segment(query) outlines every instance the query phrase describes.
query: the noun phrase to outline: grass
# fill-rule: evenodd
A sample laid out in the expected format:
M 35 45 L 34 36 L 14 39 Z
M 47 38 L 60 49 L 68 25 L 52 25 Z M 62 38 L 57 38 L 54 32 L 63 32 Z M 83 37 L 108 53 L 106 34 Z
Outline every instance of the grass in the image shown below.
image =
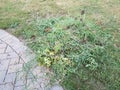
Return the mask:
M 0 0 L 0 28 L 5 30 L 25 40 L 29 47 L 36 53 L 38 62 L 46 66 L 51 68 L 55 73 L 57 80 L 61 79 L 60 83 L 68 90 L 97 90 L 96 88 L 102 88 L 106 90 L 120 90 L 120 77 L 119 79 L 120 70 L 119 72 L 120 66 L 120 25 L 120 1 L 118 0 L 61 0 L 6 0 Z M 80 18 L 84 18 L 80 15 L 82 10 L 85 10 L 85 16 L 84 22 L 85 26 L 79 22 Z M 79 59 L 84 61 L 84 59 L 87 61 L 82 62 L 78 65 L 75 61 L 79 60 Z M 76 65 L 74 66 L 69 66 L 69 60 Z M 91 54 L 91 49 L 94 56 L 90 59 L 89 57 Z M 78 44 L 79 39 L 83 40 L 82 44 Z M 55 62 L 57 56 L 58 60 L 63 62 Z M 79 51 L 75 49 L 78 47 Z M 67 72 L 63 70 L 66 68 Z M 85 52 L 82 55 L 81 52 Z M 46 62 L 43 62 L 45 58 Z M 68 62 L 64 61 L 68 59 Z M 77 70 L 75 74 L 74 70 Z M 40 58 L 43 54 L 42 59 Z M 66 42 L 69 43 L 70 44 L 66 44 Z M 83 66 L 87 66 L 87 68 Z M 87 30 L 90 29 L 90 31 Z M 98 46 L 96 44 L 97 42 Z M 52 65 L 51 63 L 52 60 Z
M 96 23 L 100 25 L 105 27 L 110 28 L 114 26 L 116 29 L 119 28 L 119 24 L 120 18 L 119 19 L 120 13 L 119 14 L 120 8 L 120 4 L 119 0 L 112 0 L 108 1 L 104 0 L 97 0 L 99 1 L 93 0 L 89 0 L 85 1 L 79 0 L 75 1 L 77 0 L 49 0 L 49 3 L 48 0 L 26 0 L 28 1 L 20 0 L 19 1 L 13 0 L 0 0 L 0 28 L 7 29 L 11 30 L 11 27 L 13 27 L 12 29 L 14 32 L 13 28 L 16 28 L 14 29 L 24 26 L 24 22 L 25 24 L 28 20 L 29 22 L 31 18 L 42 17 L 46 18 L 47 17 L 54 16 L 67 15 L 72 16 L 74 17 L 79 16 L 81 10 L 83 9 L 85 10 L 87 15 L 87 19 L 95 20 Z

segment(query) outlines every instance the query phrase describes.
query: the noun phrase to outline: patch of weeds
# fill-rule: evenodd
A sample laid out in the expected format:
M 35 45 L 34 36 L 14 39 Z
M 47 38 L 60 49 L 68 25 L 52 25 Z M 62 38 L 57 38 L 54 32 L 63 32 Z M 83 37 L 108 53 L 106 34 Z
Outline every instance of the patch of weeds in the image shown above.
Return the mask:
M 119 62 L 120 64 L 118 52 L 119 54 L 119 48 L 115 48 L 113 42 L 113 38 L 110 31 L 109 30 L 105 30 L 94 23 L 88 20 L 83 19 L 83 22 L 80 21 L 80 18 L 76 19 L 72 17 L 58 17 L 54 18 L 42 19 L 41 18 L 34 21 L 34 26 L 36 27 L 35 31 L 36 33 L 34 37 L 35 37 L 33 41 L 29 43 L 29 46 L 33 49 L 37 56 L 36 58 L 39 64 L 39 65 L 43 65 L 50 68 L 53 73 L 54 73 L 54 77 L 55 81 L 58 81 L 65 89 L 66 90 L 96 90 L 95 86 L 103 88 L 110 90 L 117 89 L 119 89 Z M 98 82 L 101 85 L 97 85 Z M 113 72 L 115 73 L 117 74 L 113 74 Z

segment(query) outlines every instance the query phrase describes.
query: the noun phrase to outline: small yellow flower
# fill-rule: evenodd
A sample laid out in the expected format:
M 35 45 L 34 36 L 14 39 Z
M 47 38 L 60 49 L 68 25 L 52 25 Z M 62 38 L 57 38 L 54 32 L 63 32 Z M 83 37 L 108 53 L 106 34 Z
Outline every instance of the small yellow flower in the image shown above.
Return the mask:
M 44 60 L 44 62 L 48 67 L 51 66 L 51 61 L 49 60 L 50 59 L 45 57 Z
M 50 52 L 49 49 L 45 49 L 45 52 L 48 53 Z
M 38 66 L 41 66 L 43 64 L 39 63 L 38 62 Z
M 55 53 L 53 52 L 48 53 L 51 55 L 55 55 Z
M 63 60 L 67 61 L 69 59 L 67 58 L 63 58 Z

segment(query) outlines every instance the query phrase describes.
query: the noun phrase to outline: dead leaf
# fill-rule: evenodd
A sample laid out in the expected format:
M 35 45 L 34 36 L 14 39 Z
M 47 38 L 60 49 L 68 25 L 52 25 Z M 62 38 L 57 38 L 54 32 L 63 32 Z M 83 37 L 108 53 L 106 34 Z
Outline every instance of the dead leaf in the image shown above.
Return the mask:
M 43 31 L 46 32 L 50 32 L 51 30 L 51 28 L 47 28 Z

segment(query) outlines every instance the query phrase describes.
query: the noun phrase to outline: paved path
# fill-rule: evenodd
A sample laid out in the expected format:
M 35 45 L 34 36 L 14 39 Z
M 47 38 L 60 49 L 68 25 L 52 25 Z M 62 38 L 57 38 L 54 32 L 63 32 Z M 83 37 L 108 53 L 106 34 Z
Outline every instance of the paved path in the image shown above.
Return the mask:
M 38 67 L 36 63 L 34 62 L 29 61 L 34 58 L 34 56 L 28 48 L 21 43 L 17 38 L 11 35 L 3 30 L 0 30 L 0 90 L 45 90 L 45 83 L 48 81 L 46 77 L 44 77 L 48 71 L 44 68 L 42 67 Z M 27 61 L 27 65 L 26 63 Z

